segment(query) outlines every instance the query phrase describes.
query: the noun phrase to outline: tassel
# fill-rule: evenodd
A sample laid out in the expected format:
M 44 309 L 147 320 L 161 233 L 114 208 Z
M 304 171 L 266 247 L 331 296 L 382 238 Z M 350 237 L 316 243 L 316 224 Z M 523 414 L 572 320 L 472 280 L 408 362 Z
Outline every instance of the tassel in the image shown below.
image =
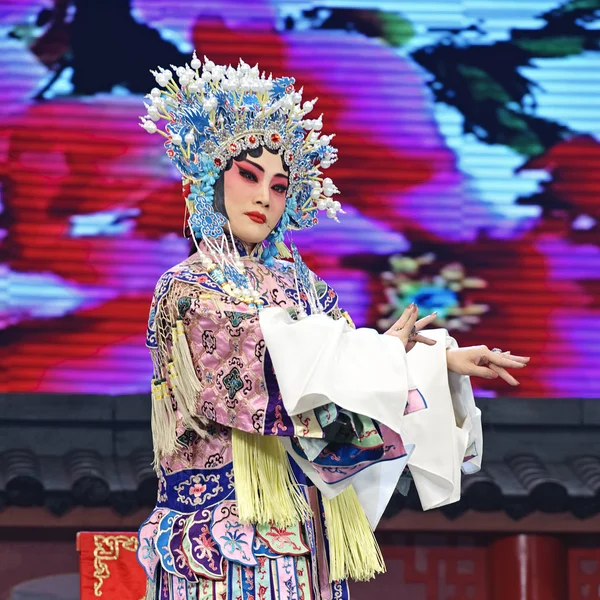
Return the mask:
M 161 458 L 171 454 L 177 449 L 176 424 L 176 416 L 171 403 L 168 386 L 164 380 L 154 380 L 152 384 L 152 408 L 151 425 L 154 449 L 154 468 L 158 473 Z
M 169 380 L 177 406 L 181 414 L 182 424 L 188 429 L 192 429 L 195 431 L 202 437 L 206 437 L 206 431 L 200 428 L 194 417 L 197 415 L 193 414 L 190 414 L 186 398 L 189 398 L 181 386 L 182 379 L 178 373 L 174 362 L 170 362 L 168 365 Z
M 292 254 L 290 250 L 289 250 L 284 242 L 280 241 L 274 243 L 277 250 L 280 258 L 285 259 L 290 259 L 292 258 Z
M 146 586 L 146 591 L 144 596 L 141 600 L 156 600 L 157 581 L 160 581 L 157 576 L 156 581 L 152 581 L 149 579 L 147 579 Z
M 184 399 L 185 394 L 173 360 L 167 364 L 167 368 L 169 383 L 172 390 L 178 408 L 182 415 L 183 420 L 185 421 L 189 420 L 189 414 L 186 403 Z
M 202 386 L 197 376 L 187 341 L 182 321 L 179 318 L 176 322 L 176 327 L 172 327 L 172 354 L 173 358 L 179 378 L 179 385 L 183 393 L 185 404 L 185 412 L 191 415 L 195 415 L 197 410 L 196 402 L 197 396 L 202 390 Z
M 326 531 L 329 544 L 329 557 L 330 581 L 336 581 L 350 578 L 357 581 L 368 581 L 377 574 L 385 572 L 386 568 L 381 551 L 364 511 L 353 487 L 349 487 L 330 501 L 323 496 Z
M 285 450 L 276 436 L 265 436 L 247 433 L 237 429 L 232 429 L 232 441 L 235 490 L 240 521 L 244 523 L 259 524 L 271 523 L 277 527 L 287 527 L 312 516 L 311 510 L 297 482 Z
M 197 413 L 197 397 L 202 390 L 202 386 L 197 376 L 187 341 L 182 321 L 178 319 L 175 327 L 172 328 L 172 361 L 168 364 L 169 377 L 177 404 L 182 416 L 183 423 L 186 428 L 192 429 L 202 437 L 206 437 L 206 431 L 199 426 L 196 420 L 206 424 L 205 419 Z

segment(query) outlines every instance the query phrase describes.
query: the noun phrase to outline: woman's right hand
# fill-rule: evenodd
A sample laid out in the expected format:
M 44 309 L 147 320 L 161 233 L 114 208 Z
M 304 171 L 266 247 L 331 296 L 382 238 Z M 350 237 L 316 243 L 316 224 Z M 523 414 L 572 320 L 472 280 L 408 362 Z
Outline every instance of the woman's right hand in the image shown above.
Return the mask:
M 383 334 L 396 337 L 402 341 L 407 352 L 411 350 L 416 343 L 423 343 L 431 346 L 436 344 L 436 341 L 421 335 L 418 332 L 425 327 L 434 321 L 437 315 L 435 312 L 417 321 L 418 313 L 418 307 L 412 302 L 405 310 L 396 323 L 387 331 Z

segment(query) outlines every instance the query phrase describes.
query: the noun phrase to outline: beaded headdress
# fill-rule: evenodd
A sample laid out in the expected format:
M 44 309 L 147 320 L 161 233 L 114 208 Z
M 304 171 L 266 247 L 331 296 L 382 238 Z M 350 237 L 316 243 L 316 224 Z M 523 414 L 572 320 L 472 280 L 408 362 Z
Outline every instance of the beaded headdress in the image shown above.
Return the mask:
M 251 289 L 234 243 L 228 245 L 224 227 L 227 219 L 213 207 L 215 182 L 230 160 L 244 151 L 262 146 L 279 153 L 290 174 L 284 212 L 280 221 L 267 237 L 261 249 L 261 258 L 269 265 L 275 256 L 290 257 L 289 252 L 283 241 L 286 230 L 299 230 L 311 227 L 317 223 L 317 211 L 325 211 L 328 217 L 337 221 L 337 213 L 342 212 L 340 203 L 331 197 L 339 191 L 330 178 L 323 178 L 321 169 L 326 169 L 337 160 L 337 150 L 329 144 L 333 136 L 321 135 L 322 115 L 315 119 L 305 118 L 313 110 L 316 100 L 302 102 L 302 89 L 296 91 L 293 78 L 283 77 L 274 79 L 240 60 L 238 67 L 216 65 L 205 57 L 204 65 L 194 53 L 190 64 L 180 67 L 171 66 L 180 84 L 175 82 L 172 70 L 161 68 L 152 72 L 158 85 L 146 97 L 147 115 L 141 117 L 141 126 L 149 133 L 159 133 L 164 136 L 167 154 L 183 176 L 184 194 L 189 215 L 188 224 L 195 240 L 202 239 L 219 261 L 221 282 L 228 292 L 249 302 L 254 302 L 258 297 L 257 291 Z M 308 285 L 306 270 L 293 243 L 292 251 L 301 283 Z M 157 124 L 165 120 L 164 132 Z

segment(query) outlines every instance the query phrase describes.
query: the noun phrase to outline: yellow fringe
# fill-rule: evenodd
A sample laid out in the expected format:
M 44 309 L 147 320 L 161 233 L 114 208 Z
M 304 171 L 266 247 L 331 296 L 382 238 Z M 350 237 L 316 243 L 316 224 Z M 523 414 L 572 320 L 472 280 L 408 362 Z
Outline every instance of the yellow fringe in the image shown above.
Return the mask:
M 280 258 L 285 259 L 289 259 L 293 257 L 292 253 L 290 251 L 287 247 L 284 242 L 275 242 L 275 246 L 277 249 Z
M 199 426 L 198 421 L 205 422 L 204 418 L 199 415 L 197 409 L 197 397 L 202 390 L 202 386 L 197 376 L 187 341 L 182 321 L 178 319 L 175 327 L 171 327 L 172 337 L 172 354 L 171 361 L 167 366 L 171 385 L 176 402 L 182 418 L 182 422 L 186 429 L 192 429 L 202 437 L 206 436 L 206 431 Z
M 171 403 L 168 386 L 164 380 L 154 380 L 152 384 L 151 397 L 152 395 L 152 406 L 151 425 L 154 449 L 154 468 L 158 472 L 161 458 L 171 454 L 177 449 L 176 422 L 176 416 Z
M 329 544 L 329 559 L 330 581 L 336 581 L 350 578 L 357 581 L 368 581 L 377 574 L 385 572 L 386 568 L 381 551 L 364 511 L 353 487 L 349 486 L 346 490 L 330 500 L 323 497 L 326 531 Z
M 237 429 L 232 429 L 232 442 L 235 488 L 239 517 L 242 522 L 255 524 L 270 523 L 278 527 L 286 527 L 308 518 L 312 512 L 295 478 L 286 451 L 276 436 L 265 436 L 247 433 Z
M 203 420 L 200 416 L 195 413 L 189 413 L 189 404 L 186 399 L 190 397 L 182 388 L 181 384 L 182 380 L 178 373 L 174 362 L 170 362 L 167 366 L 168 367 L 169 379 L 175 400 L 178 408 L 181 413 L 182 422 L 186 429 L 192 429 L 203 437 L 206 435 L 206 431 L 201 428 L 197 423 L 196 418 Z
M 187 415 L 195 416 L 197 412 L 197 396 L 202 390 L 202 386 L 197 376 L 187 341 L 182 321 L 178 319 L 175 327 L 172 327 L 172 359 L 178 378 L 177 382 L 182 395 L 183 406 L 182 414 Z

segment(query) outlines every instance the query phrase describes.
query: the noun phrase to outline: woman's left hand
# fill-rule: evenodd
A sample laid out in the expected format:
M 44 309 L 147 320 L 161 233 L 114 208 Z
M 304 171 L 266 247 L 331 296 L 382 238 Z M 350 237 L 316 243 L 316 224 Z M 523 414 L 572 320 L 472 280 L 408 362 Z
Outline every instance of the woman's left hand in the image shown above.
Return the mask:
M 509 352 L 491 351 L 484 345 L 446 350 L 448 370 L 463 375 L 476 376 L 488 379 L 494 379 L 500 377 L 514 387 L 520 384 L 506 369 L 522 369 L 529 363 L 530 357 L 513 356 Z

